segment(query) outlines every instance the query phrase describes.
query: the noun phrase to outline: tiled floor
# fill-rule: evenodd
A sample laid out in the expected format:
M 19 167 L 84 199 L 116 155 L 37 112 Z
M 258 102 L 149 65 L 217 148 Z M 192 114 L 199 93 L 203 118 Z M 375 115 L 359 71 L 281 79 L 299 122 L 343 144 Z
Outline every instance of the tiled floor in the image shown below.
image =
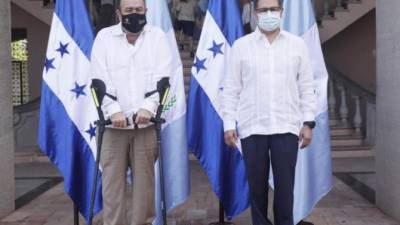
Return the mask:
M 313 222 L 317 225 L 400 225 L 400 223 L 391 219 L 337 178 L 334 178 L 334 186 L 332 191 L 320 202 L 307 220 Z M 43 194 L 28 204 L 1 220 L 0 225 L 73 225 L 73 210 L 71 202 L 65 194 L 61 183 Z M 197 162 L 191 160 L 192 194 L 186 203 L 177 208 L 169 217 L 169 225 L 205 225 L 218 220 L 218 202 L 211 190 L 206 177 Z M 233 221 L 237 225 L 251 225 L 249 211 L 246 211 Z M 101 214 L 97 216 L 95 224 L 101 225 Z M 81 224 L 85 224 L 81 217 Z

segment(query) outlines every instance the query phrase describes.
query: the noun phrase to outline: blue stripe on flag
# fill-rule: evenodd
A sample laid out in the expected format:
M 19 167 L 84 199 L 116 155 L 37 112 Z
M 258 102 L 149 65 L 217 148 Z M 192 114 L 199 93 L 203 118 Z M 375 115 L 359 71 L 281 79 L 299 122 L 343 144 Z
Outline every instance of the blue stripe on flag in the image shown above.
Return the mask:
M 189 146 L 204 168 L 208 176 L 213 189 L 223 204 L 228 218 L 230 219 L 236 216 L 245 210 L 249 205 L 249 192 L 243 159 L 239 151 L 228 148 L 224 142 L 223 122 L 215 110 L 209 98 L 199 84 L 196 79 L 191 79 L 188 110 L 187 117 L 190 128 L 188 131 L 188 138 Z
M 295 1 L 289 0 L 285 0 L 284 3 L 283 27 L 283 29 L 298 36 L 302 36 L 316 23 L 314 11 L 312 6 L 310 0 L 300 0 L 302 1 L 296 0 Z
M 177 119 L 162 130 L 162 143 L 164 166 L 165 185 L 167 209 L 172 209 L 184 201 L 185 201 L 190 192 L 189 166 L 189 161 L 187 151 L 188 147 L 186 137 L 184 132 L 186 131 L 186 114 L 180 118 Z
M 69 117 L 64 106 L 57 96 L 52 91 L 47 84 L 43 81 L 42 86 L 39 131 L 39 145 L 41 149 L 58 168 L 64 178 L 64 189 L 69 195 L 77 206 L 84 217 L 88 220 L 93 177 L 93 173 L 95 168 L 95 161 L 91 149 L 75 125 Z M 101 176 L 97 186 L 97 191 L 96 202 L 94 210 L 95 214 L 102 209 L 101 186 Z
M 66 30 L 74 40 L 89 60 L 90 57 L 94 39 L 93 29 L 91 21 L 88 14 L 86 4 L 84 0 L 57 0 L 55 10 L 55 12 L 59 18 L 62 22 Z
M 294 212 L 294 219 L 296 223 L 308 216 L 320 199 L 330 191 L 332 186 L 332 180 L 331 176 L 332 172 L 331 157 L 330 151 L 331 145 L 329 121 L 329 113 L 327 111 L 317 116 L 316 120 L 317 124 L 313 132 L 313 137 L 312 144 L 305 150 L 299 156 L 296 174 L 296 179 L 299 179 L 296 185 L 295 191 Z
M 209 11 L 212 16 L 229 43 L 231 47 L 236 40 L 244 35 L 244 29 L 242 23 L 241 15 L 238 1 L 234 0 L 210 0 L 208 8 Z
M 169 30 L 173 28 L 172 23 L 170 19 L 170 14 L 168 8 L 167 1 L 163 0 L 146 0 L 146 4 L 148 8 L 147 15 L 146 13 L 147 20 L 149 24 L 160 27 L 167 34 Z
M 294 201 L 294 219 L 296 223 L 308 216 L 320 199 L 330 191 L 332 186 L 331 144 L 329 121 L 329 114 L 326 110 L 327 106 L 327 86 L 328 74 L 326 70 L 318 34 L 318 29 L 316 26 L 315 16 L 312 5 L 310 0 L 303 1 L 295 0 L 285 0 L 284 5 L 285 10 L 284 15 L 283 29 L 304 39 L 309 49 L 311 59 L 316 80 L 315 85 L 319 96 L 317 96 L 319 109 L 316 111 L 321 112 L 316 119 L 317 125 L 313 133 L 313 140 L 310 146 L 305 150 L 300 151 L 296 168 L 295 200 Z M 311 30 L 310 35 L 304 35 Z

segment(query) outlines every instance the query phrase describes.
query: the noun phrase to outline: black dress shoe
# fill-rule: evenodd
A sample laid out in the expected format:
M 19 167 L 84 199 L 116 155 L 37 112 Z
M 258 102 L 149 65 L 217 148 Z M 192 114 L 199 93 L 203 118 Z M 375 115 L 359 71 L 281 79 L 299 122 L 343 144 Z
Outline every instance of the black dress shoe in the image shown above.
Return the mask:
M 313 223 L 304 221 L 300 221 L 297 225 L 315 225 Z

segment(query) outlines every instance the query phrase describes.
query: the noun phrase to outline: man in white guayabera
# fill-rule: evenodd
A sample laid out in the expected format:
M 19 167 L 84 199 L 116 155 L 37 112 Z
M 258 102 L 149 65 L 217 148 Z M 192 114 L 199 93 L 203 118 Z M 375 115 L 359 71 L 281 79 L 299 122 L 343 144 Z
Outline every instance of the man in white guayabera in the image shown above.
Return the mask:
M 255 4 L 255 10 L 258 26 L 254 32 L 238 40 L 234 43 L 229 61 L 229 69 L 223 84 L 222 101 L 222 109 L 226 144 L 235 148 L 240 137 L 250 192 L 252 219 L 254 225 L 273 225 L 267 217 L 268 195 L 268 181 L 271 164 L 274 181 L 274 213 L 275 225 L 294 225 L 293 214 L 295 171 L 299 146 L 302 150 L 311 143 L 312 131 L 315 125 L 316 95 L 315 97 L 313 74 L 307 47 L 302 39 L 280 29 L 283 10 L 281 0 L 257 0 Z
M 101 30 L 97 36 L 93 47 L 91 60 L 93 76 L 104 81 L 107 88 L 107 93 L 116 97 L 116 102 L 106 96 L 102 105 L 106 116 L 112 120 L 112 126 L 106 129 L 101 157 L 104 217 L 104 225 L 128 225 L 125 206 L 126 174 L 128 166 L 132 169 L 134 180 L 132 205 L 133 209 L 131 225 L 143 225 L 151 224 L 155 217 L 154 164 L 156 156 L 156 145 L 155 130 L 148 121 L 154 115 L 158 106 L 159 98 L 158 94 L 146 98 L 145 94 L 157 89 L 157 83 L 161 78 L 170 76 L 172 69 L 172 55 L 166 34 L 160 29 L 147 24 L 146 15 L 147 8 L 144 0 L 121 0 L 117 13 L 121 22 L 118 24 Z M 126 118 L 132 118 L 133 114 L 137 115 L 135 123 L 140 126 L 127 125 Z

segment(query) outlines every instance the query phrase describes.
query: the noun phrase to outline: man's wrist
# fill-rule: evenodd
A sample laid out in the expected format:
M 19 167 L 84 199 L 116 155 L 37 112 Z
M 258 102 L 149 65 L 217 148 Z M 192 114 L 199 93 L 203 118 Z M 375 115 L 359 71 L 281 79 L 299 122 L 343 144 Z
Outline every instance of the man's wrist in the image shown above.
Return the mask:
M 236 122 L 234 121 L 224 121 L 223 127 L 224 125 L 224 132 L 232 130 L 236 130 Z
M 310 128 L 310 129 L 314 129 L 316 125 L 316 122 L 314 121 L 307 121 L 303 123 L 303 125 Z
M 119 111 L 120 112 L 113 113 L 111 116 L 112 119 L 122 114 L 123 115 L 124 115 L 123 112 Z

